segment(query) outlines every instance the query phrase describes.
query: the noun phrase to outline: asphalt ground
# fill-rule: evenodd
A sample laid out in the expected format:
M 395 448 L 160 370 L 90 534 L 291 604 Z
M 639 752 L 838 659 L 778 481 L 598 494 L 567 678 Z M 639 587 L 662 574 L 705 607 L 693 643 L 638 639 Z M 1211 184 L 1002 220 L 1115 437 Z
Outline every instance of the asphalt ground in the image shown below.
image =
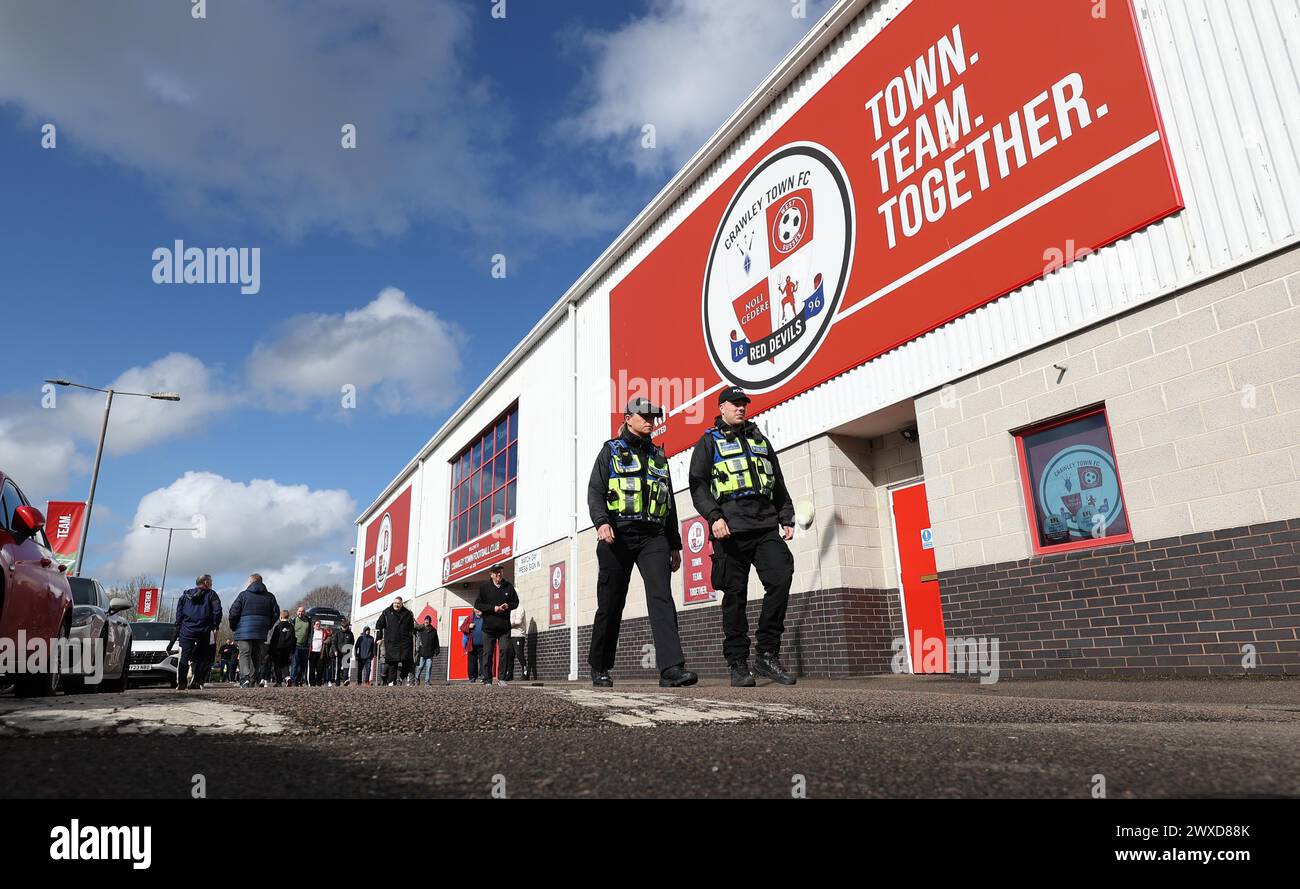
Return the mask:
M 211 798 L 656 797 L 723 798 L 855 797 L 1089 798 L 1103 780 L 1107 798 L 1300 796 L 1300 680 L 1004 681 L 990 685 L 933 677 L 884 677 L 851 682 L 805 681 L 792 689 L 768 684 L 750 690 L 714 683 L 677 691 L 629 681 L 604 691 L 582 684 L 384 688 L 242 689 L 212 686 L 196 693 L 157 689 L 28 701 L 0 694 L 0 798 L 189 798 L 198 782 Z

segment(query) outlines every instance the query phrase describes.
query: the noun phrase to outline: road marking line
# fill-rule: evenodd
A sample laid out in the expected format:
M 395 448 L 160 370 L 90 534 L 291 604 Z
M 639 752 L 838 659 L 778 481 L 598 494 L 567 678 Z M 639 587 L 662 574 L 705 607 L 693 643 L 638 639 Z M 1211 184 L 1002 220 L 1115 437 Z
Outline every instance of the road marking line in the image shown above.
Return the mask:
M 562 697 L 579 706 L 607 711 L 605 719 L 616 724 L 632 727 L 650 727 L 663 724 L 694 724 L 710 722 L 735 722 L 747 720 L 807 718 L 816 716 L 813 711 L 777 703 L 741 702 L 679 696 L 671 693 L 637 692 L 613 692 L 578 689 L 552 689 L 540 689 L 544 693 Z

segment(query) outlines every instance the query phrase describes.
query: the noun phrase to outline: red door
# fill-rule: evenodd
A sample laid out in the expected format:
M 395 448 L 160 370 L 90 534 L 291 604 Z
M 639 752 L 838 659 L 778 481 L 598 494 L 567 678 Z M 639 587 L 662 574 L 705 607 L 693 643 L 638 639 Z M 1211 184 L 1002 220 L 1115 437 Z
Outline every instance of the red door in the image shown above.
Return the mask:
M 448 666 L 448 680 L 468 680 L 468 654 L 464 647 L 464 636 L 460 631 L 461 624 L 465 618 L 473 613 L 473 609 L 469 607 L 451 608 L 450 638 L 448 644 L 449 651 Z
M 918 483 L 891 491 L 891 502 L 897 544 L 906 650 L 910 656 L 913 673 L 946 673 L 946 646 L 939 587 L 925 485 Z

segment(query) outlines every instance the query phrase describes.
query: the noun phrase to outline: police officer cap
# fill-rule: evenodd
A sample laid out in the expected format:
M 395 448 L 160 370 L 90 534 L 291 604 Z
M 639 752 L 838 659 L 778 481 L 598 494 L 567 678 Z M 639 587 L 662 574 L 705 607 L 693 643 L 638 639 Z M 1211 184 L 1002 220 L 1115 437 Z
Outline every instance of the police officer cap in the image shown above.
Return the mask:
M 639 415 L 644 417 L 659 418 L 663 417 L 663 412 L 662 408 L 654 404 L 646 398 L 642 397 L 637 397 L 630 400 L 627 404 L 625 413 L 631 415 Z
M 731 386 L 720 391 L 718 397 L 718 405 L 728 402 L 735 403 L 749 403 L 751 399 L 742 389 L 736 386 Z

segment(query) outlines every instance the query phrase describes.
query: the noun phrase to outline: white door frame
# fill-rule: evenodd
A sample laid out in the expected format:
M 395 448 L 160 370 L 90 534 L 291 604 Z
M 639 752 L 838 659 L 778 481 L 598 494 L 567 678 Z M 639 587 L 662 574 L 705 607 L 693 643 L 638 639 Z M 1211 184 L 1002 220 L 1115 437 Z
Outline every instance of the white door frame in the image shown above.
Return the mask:
M 901 560 L 898 542 L 898 525 L 894 508 L 894 496 L 896 492 L 925 484 L 924 476 L 918 476 L 914 478 L 887 486 L 891 524 L 891 540 L 893 548 L 896 577 L 898 581 L 898 592 L 903 624 L 904 649 L 906 654 L 907 673 L 914 673 L 912 654 L 910 647 L 910 635 L 904 586 L 901 568 Z

